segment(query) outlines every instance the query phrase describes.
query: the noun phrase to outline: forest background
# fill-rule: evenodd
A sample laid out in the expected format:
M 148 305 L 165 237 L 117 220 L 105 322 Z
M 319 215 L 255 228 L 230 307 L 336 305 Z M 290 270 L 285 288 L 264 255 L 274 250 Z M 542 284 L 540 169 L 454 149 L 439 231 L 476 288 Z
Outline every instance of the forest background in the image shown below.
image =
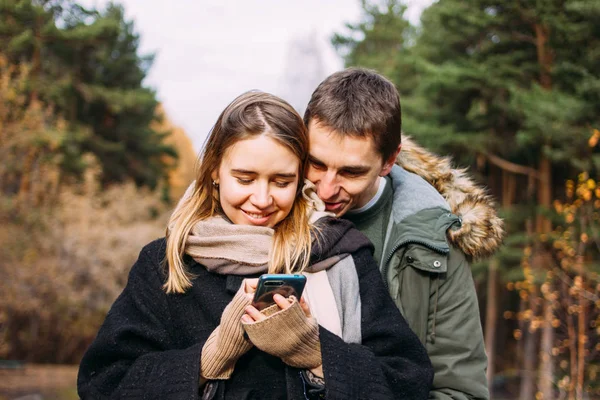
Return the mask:
M 488 376 L 494 399 L 571 399 L 600 398 L 600 183 L 598 179 L 600 159 L 600 3 L 589 0 L 471 0 L 438 0 L 423 12 L 419 26 L 413 26 L 405 17 L 406 6 L 399 0 L 363 1 L 361 21 L 350 21 L 346 29 L 333 36 L 332 43 L 347 64 L 374 68 L 391 79 L 400 89 L 405 133 L 439 154 L 452 156 L 455 166 L 465 167 L 496 199 L 508 233 L 502 250 L 493 258 L 473 265 L 489 361 Z M 70 0 L 1 0 L 0 5 L 0 269 L 0 358 L 5 366 L 19 368 L 24 364 L 76 364 L 95 334 L 108 309 L 125 284 L 129 268 L 143 244 L 163 234 L 170 209 L 193 177 L 195 154 L 189 138 L 165 117 L 155 92 L 142 84 L 153 58 L 139 54 L 139 36 L 117 4 L 102 11 L 85 8 Z

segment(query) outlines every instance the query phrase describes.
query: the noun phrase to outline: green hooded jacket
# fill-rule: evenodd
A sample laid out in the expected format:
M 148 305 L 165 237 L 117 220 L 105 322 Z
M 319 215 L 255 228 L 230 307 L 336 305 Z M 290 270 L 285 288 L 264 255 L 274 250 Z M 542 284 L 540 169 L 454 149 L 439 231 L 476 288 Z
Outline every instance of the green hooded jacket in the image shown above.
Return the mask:
M 455 208 L 440 193 L 438 184 L 436 189 L 418 175 L 395 165 L 390 174 L 394 191 L 392 210 L 387 230 L 380 268 L 392 297 L 411 327 L 426 347 L 434 368 L 434 387 L 430 394 L 430 399 L 489 399 L 486 376 L 487 360 L 476 292 L 468 260 L 490 254 L 498 247 L 503 233 L 502 224 L 490 207 L 489 198 L 481 192 L 483 203 L 475 201 L 469 208 L 469 196 L 462 192 L 462 200 Z M 451 211 L 456 208 L 466 216 L 467 222 Z M 477 220 L 478 215 L 483 216 L 487 213 L 494 214 L 486 220 Z M 443 195 L 457 195 L 453 188 Z M 435 178 L 422 173 L 426 178 Z

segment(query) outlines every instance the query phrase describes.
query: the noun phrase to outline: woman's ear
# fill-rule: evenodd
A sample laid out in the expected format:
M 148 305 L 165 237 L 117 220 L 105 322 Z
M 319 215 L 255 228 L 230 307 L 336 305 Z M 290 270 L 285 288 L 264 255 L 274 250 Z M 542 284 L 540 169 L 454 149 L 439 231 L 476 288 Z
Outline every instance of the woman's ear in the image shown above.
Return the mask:
M 218 172 L 217 170 L 213 170 L 212 174 L 211 172 L 211 178 L 214 186 L 219 184 L 219 179 Z

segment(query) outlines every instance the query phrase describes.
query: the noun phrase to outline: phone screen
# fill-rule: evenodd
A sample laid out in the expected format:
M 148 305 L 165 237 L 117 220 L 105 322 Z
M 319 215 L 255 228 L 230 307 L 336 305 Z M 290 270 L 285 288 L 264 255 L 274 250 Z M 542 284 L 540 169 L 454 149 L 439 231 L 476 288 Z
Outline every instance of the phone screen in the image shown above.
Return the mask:
M 298 274 L 265 274 L 260 277 L 259 280 L 253 302 L 253 306 L 259 310 L 261 310 L 275 304 L 273 298 L 274 294 L 279 294 L 286 298 L 287 298 L 293 295 L 299 300 L 302 294 L 306 281 L 306 277 Z

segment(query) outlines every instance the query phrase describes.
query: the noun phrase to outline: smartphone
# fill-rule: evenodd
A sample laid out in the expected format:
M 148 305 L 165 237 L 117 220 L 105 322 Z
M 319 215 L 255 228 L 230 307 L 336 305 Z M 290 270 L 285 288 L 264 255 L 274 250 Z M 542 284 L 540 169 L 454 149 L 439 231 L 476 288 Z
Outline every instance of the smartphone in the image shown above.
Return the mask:
M 286 298 L 292 295 L 294 295 L 299 301 L 306 283 L 306 276 L 299 274 L 262 274 L 259 278 L 252 305 L 259 310 L 266 308 L 275 303 L 273 299 L 273 294 L 280 294 Z

